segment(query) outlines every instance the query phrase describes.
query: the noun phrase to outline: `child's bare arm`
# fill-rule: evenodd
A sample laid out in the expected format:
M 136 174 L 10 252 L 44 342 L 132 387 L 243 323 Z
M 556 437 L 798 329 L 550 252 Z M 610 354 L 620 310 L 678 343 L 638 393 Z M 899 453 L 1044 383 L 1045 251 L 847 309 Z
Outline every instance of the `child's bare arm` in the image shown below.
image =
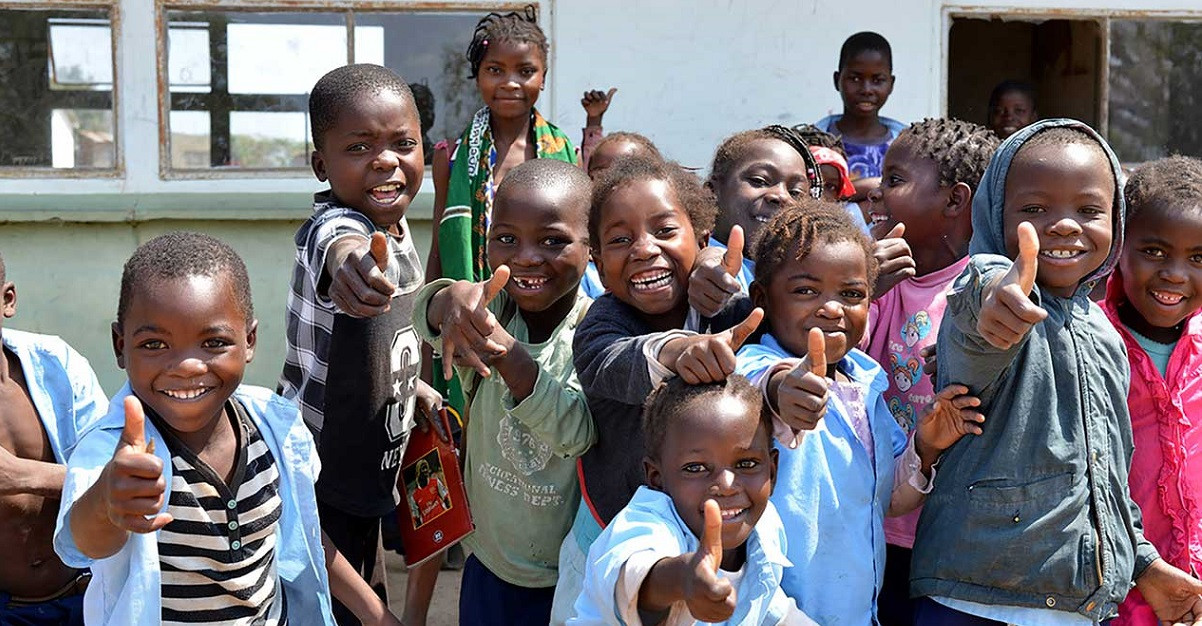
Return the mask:
M 1000 350 L 1008 350 L 1022 341 L 1033 326 L 1047 317 L 1047 312 L 1035 304 L 1030 298 L 1036 279 L 1039 249 L 1038 237 L 1033 226 L 1025 221 L 1018 228 L 1019 254 L 1008 272 L 990 282 L 983 290 L 980 311 L 977 324 L 977 331 L 989 344 Z
M 735 294 L 741 292 L 741 287 L 736 278 L 742 269 L 744 242 L 744 234 L 741 226 L 732 226 L 727 242 L 729 247 L 724 251 L 715 246 L 708 246 L 700 251 L 689 278 L 688 291 L 690 305 L 704 317 L 713 317 L 725 308 Z
M 492 299 L 502 291 L 509 278 L 508 266 L 501 265 L 488 280 L 478 283 L 458 281 L 439 291 L 431 297 L 426 309 L 428 324 L 432 330 L 437 330 L 441 340 L 444 379 L 449 380 L 454 373 L 453 366 L 458 365 L 472 368 L 483 377 L 487 378 L 492 373 L 484 361 L 489 358 L 495 358 L 503 353 L 504 348 L 490 337 L 500 328 L 495 317 L 487 308 Z
M 736 370 L 736 352 L 759 325 L 763 318 L 763 309 L 756 307 L 744 321 L 721 333 L 682 336 L 671 339 L 662 346 L 657 356 L 658 361 L 690 384 L 702 384 L 723 381 Z
M 329 298 L 344 312 L 355 317 L 373 317 L 387 311 L 396 288 L 385 276 L 383 271 L 387 266 L 389 256 L 386 237 L 383 233 L 375 232 L 370 239 L 356 236 L 343 237 L 330 244 L 326 257 L 326 268 L 330 281 L 328 289 Z
M 705 502 L 705 526 L 698 551 L 662 559 L 650 569 L 639 590 L 639 611 L 653 614 L 667 612 L 675 602 L 685 601 L 693 618 L 705 622 L 723 622 L 733 615 L 737 599 L 735 590 L 729 581 L 718 577 L 717 572 L 722 560 L 723 550 L 721 535 L 722 524 L 718 504 L 711 499 Z
M 28 494 L 56 499 L 61 497 L 66 474 L 66 466 L 58 464 L 17 457 L 5 448 L 0 447 L 0 496 Z
M 80 552 L 92 559 L 106 558 L 121 550 L 128 538 L 128 532 L 148 533 L 157 531 L 172 521 L 171 515 L 159 512 L 167 495 L 162 460 L 153 454 L 153 445 L 146 442 L 144 427 L 144 414 L 140 402 L 132 395 L 125 399 L 125 425 L 112 459 L 105 467 L 97 481 L 73 505 L 68 515 L 71 531 Z
M 389 610 L 387 606 L 338 551 L 323 530 L 322 541 L 331 593 L 338 601 L 344 605 L 365 625 L 398 625 L 402 624 Z

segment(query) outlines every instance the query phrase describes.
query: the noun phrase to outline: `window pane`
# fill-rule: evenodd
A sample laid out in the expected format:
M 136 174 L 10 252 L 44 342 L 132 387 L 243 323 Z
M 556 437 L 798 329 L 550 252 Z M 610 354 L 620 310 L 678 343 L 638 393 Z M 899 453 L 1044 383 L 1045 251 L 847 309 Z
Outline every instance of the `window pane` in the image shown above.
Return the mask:
M 345 13 L 272 13 L 168 11 L 168 70 L 170 89 L 170 141 L 187 142 L 184 150 L 171 146 L 171 166 L 176 169 L 243 168 L 306 168 L 308 163 L 307 94 L 318 78 L 329 70 L 347 64 L 347 30 Z M 177 130 L 175 124 L 188 124 Z
M 116 155 L 112 106 L 113 81 L 112 36 L 107 11 L 25 10 L 0 8 L 0 134 L 5 138 L 0 144 L 0 168 L 33 167 L 72 169 L 109 170 L 115 167 Z
M 409 14 L 357 12 L 355 16 L 355 61 L 384 65 L 396 71 L 412 86 L 421 116 L 428 164 L 432 154 L 432 143 L 445 139 L 456 139 L 467 125 L 472 115 L 482 104 L 474 81 L 467 78 L 469 72 L 464 54 L 476 23 L 483 15 L 472 13 L 442 13 L 428 12 Z
M 1202 156 L 1202 22 L 1112 20 L 1111 27 L 1109 102 L 1109 141 L 1123 162 L 1143 162 L 1176 153 Z

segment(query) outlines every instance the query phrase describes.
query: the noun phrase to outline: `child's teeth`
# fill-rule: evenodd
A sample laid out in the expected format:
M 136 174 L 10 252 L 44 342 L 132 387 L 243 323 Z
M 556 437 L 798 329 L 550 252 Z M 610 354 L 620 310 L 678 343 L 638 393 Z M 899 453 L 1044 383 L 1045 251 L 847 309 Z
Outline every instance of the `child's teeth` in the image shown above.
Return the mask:
M 637 288 L 644 289 L 648 289 L 667 285 L 670 281 L 672 276 L 671 272 L 665 271 L 648 275 L 644 275 L 630 280 Z
M 1053 258 L 1070 258 L 1076 256 L 1078 253 L 1074 250 L 1058 250 L 1051 249 L 1042 251 L 1040 253 Z
M 1167 292 L 1153 291 L 1152 294 L 1154 298 L 1164 304 L 1173 305 L 1180 303 L 1185 297 L 1181 294 Z
M 723 520 L 728 520 L 733 518 L 739 515 L 744 509 L 727 509 L 721 511 L 721 516 Z

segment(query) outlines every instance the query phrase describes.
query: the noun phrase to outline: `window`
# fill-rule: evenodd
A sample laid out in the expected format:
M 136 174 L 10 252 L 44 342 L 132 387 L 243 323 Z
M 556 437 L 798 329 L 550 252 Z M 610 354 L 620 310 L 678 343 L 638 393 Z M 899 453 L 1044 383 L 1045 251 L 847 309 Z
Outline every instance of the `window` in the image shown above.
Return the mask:
M 1177 153 L 1202 156 L 1202 19 L 1130 19 L 1120 13 L 1113 15 L 1047 18 L 1023 15 L 1001 19 L 994 16 L 953 16 L 949 36 L 948 54 L 947 115 L 982 123 L 987 122 L 987 103 L 992 88 L 1002 80 L 1015 79 L 1031 83 L 1038 92 L 1037 108 L 1041 117 L 1071 117 L 1085 121 L 1103 133 L 1124 163 L 1134 164 Z
M 84 175 L 114 175 L 119 167 L 114 118 L 114 97 L 113 35 L 107 10 L 57 10 L 0 8 L 0 133 L 5 139 L 0 144 L 0 175 L 24 175 L 41 170 L 60 175 L 69 170 Z
M 468 80 L 464 50 L 480 14 L 437 12 L 395 13 L 351 11 L 335 12 L 275 12 L 167 10 L 167 100 L 165 108 L 169 147 L 164 153 L 163 173 L 186 177 L 218 171 L 285 170 L 307 173 L 312 144 L 307 115 L 308 90 L 325 72 L 348 63 L 377 63 L 394 69 L 413 86 L 427 143 L 459 134 L 479 105 L 474 84 Z

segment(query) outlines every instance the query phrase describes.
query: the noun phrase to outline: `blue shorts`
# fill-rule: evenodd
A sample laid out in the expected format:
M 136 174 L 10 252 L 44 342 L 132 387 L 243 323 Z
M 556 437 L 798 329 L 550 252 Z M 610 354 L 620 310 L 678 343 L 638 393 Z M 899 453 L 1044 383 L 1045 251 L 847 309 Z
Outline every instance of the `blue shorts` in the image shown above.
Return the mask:
M 34 604 L 13 603 L 9 594 L 0 592 L 0 624 L 7 626 L 43 626 L 60 625 L 83 626 L 83 592 Z
M 550 617 L 555 587 L 529 588 L 514 585 L 498 577 L 485 567 L 473 554 L 466 561 L 462 575 L 459 605 L 459 626 L 472 626 L 548 624 Z

